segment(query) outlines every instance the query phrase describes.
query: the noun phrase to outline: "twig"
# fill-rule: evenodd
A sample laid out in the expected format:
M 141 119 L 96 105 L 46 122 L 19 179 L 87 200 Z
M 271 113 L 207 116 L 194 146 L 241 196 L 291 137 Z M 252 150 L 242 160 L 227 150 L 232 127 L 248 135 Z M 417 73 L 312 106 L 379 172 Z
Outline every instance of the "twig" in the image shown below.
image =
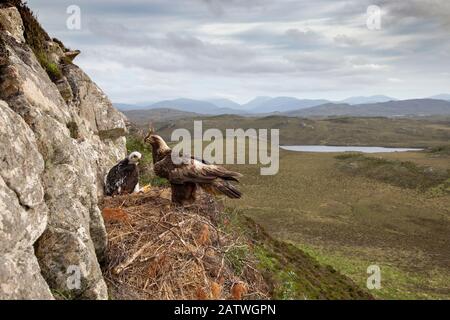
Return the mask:
M 152 246 L 155 242 L 160 240 L 164 235 L 173 230 L 169 229 L 158 236 L 158 239 L 149 242 L 145 244 L 138 250 L 128 259 L 114 268 L 113 271 L 116 275 L 120 273 L 132 263 L 148 248 Z M 180 227 L 184 222 L 181 222 L 176 226 Z

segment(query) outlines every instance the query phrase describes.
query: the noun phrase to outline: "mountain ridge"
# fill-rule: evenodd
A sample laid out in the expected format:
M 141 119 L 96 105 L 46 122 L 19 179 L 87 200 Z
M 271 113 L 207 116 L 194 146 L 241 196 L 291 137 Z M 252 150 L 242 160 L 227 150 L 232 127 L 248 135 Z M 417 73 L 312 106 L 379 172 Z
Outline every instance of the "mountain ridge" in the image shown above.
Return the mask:
M 368 104 L 353 105 L 346 103 L 335 103 L 329 102 L 324 104 L 284 111 L 265 112 L 262 107 L 259 113 L 243 112 L 234 112 L 234 109 L 223 108 L 219 108 L 208 105 L 210 109 L 197 109 L 201 112 L 190 111 L 188 105 L 181 109 L 164 107 L 156 107 L 149 109 L 125 110 L 122 112 L 133 121 L 141 123 L 147 121 L 155 120 L 159 121 L 179 119 L 181 117 L 186 117 L 190 118 L 195 117 L 205 116 L 209 117 L 229 114 L 233 115 L 262 117 L 276 115 L 295 117 L 321 117 L 338 116 L 371 117 L 375 116 L 388 117 L 434 116 L 445 115 L 450 115 L 450 101 L 434 99 L 412 99 L 408 100 L 400 100 Z
M 284 113 L 284 115 L 291 116 L 309 117 L 312 116 L 332 116 L 377 117 L 375 116 L 387 117 L 420 116 L 450 115 L 450 102 L 448 101 L 432 99 L 412 99 L 408 100 L 392 101 L 380 103 L 355 105 L 345 104 L 336 104 L 330 103 L 315 107 L 291 111 Z
M 335 101 L 324 99 L 300 99 L 295 97 L 283 96 L 276 97 L 262 96 L 257 97 L 243 104 L 240 104 L 232 100 L 224 98 L 198 99 L 180 98 L 160 101 L 146 105 L 142 104 L 118 103 L 114 103 L 115 107 L 121 111 L 142 110 L 147 110 L 165 108 L 181 111 L 209 115 L 231 114 L 240 115 L 274 114 L 279 113 L 292 112 L 313 107 L 322 106 L 326 104 L 355 106 L 372 105 L 397 101 L 432 100 L 450 101 L 450 94 L 440 94 L 431 97 L 410 99 L 398 99 L 384 95 L 360 96 L 350 97 L 346 99 Z

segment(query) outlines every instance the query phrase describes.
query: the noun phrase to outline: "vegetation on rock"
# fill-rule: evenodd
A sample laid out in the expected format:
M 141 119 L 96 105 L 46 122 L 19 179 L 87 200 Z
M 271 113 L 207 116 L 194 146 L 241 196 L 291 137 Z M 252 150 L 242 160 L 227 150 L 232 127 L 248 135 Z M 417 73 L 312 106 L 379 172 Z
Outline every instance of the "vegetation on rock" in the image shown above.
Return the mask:
M 50 54 L 50 50 L 47 44 L 52 40 L 46 31 L 42 27 L 38 21 L 36 16 L 26 4 L 27 3 L 20 0 L 1 0 L 0 4 L 15 6 L 18 10 L 22 18 L 24 29 L 24 36 L 26 43 L 30 46 L 41 65 L 47 73 L 52 81 L 56 81 L 62 78 L 62 72 L 60 66 L 55 62 L 51 61 Z M 61 50 L 65 48 L 61 41 L 56 42 L 61 46 Z

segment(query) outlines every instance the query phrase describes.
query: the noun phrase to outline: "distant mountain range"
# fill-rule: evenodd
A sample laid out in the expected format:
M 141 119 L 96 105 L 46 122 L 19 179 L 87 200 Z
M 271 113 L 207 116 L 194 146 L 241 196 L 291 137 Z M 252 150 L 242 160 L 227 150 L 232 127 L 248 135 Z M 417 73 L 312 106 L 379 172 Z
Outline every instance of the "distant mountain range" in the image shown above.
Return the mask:
M 114 103 L 115 107 L 122 111 L 137 110 L 145 110 L 165 108 L 176 109 L 182 111 L 193 112 L 203 114 L 219 115 L 220 114 L 237 114 L 244 115 L 249 113 L 254 114 L 282 112 L 321 105 L 331 102 L 323 99 L 319 100 L 299 99 L 291 97 L 278 97 L 274 98 L 266 97 L 258 97 L 243 105 L 241 105 L 229 99 L 213 99 L 205 101 L 204 100 L 184 99 L 165 100 L 146 106 L 125 104 L 121 103 Z
M 134 110 L 144 110 L 149 108 L 148 106 L 152 104 L 153 103 L 143 104 L 136 104 L 118 103 L 114 103 L 114 105 L 117 109 L 121 111 Z
M 327 100 L 313 100 L 303 99 L 301 100 L 296 98 L 288 97 L 276 97 L 265 101 L 261 101 L 258 105 L 248 111 L 252 113 L 264 113 L 283 112 L 300 109 L 318 106 L 330 102 Z
M 376 103 L 392 101 L 398 100 L 397 99 L 390 97 L 382 95 L 373 95 L 375 96 L 371 96 L 365 97 L 366 96 L 351 97 L 344 100 L 338 102 L 349 104 L 352 105 L 363 104 Z
M 190 112 L 182 111 L 174 109 L 164 108 L 154 108 L 156 109 L 142 110 L 134 110 L 122 111 L 132 123 L 139 125 L 144 125 L 146 126 L 153 122 L 176 120 L 184 118 L 192 118 L 197 116 L 201 116 L 201 114 Z
M 214 99 L 206 100 L 209 102 L 220 108 L 231 109 L 237 109 L 235 110 L 241 109 L 242 106 L 239 104 L 229 99 L 225 99 L 223 98 L 221 99 Z
M 163 117 L 163 110 L 169 113 L 166 118 L 182 115 L 184 111 L 186 116 L 201 115 L 214 115 L 229 114 L 245 116 L 279 114 L 291 116 L 357 116 L 410 116 L 449 115 L 450 95 L 446 94 L 441 94 L 429 98 L 421 99 L 399 100 L 384 95 L 353 97 L 340 101 L 333 102 L 325 99 L 300 99 L 292 97 L 258 97 L 242 105 L 228 99 L 197 100 L 184 98 L 171 100 L 166 100 L 151 104 L 147 106 L 116 103 L 117 108 L 127 114 L 137 115 L 150 114 L 159 118 Z M 128 113 L 132 111 L 142 111 L 157 110 L 154 112 Z
M 373 117 L 427 116 L 450 115 L 450 101 L 431 99 L 411 99 L 413 100 L 391 101 L 378 103 L 354 105 L 346 104 L 336 104 L 330 103 L 310 108 L 297 110 L 284 113 L 283 114 L 288 116 L 303 117 L 316 117 L 339 116 Z
M 180 98 L 182 99 L 169 100 L 161 101 L 151 105 L 146 109 L 154 109 L 165 108 L 176 109 L 182 111 L 213 115 L 226 114 L 240 114 L 244 112 L 238 109 L 234 109 L 226 107 L 220 107 L 212 103 L 207 101 L 188 99 Z
M 450 101 L 450 94 L 441 94 L 437 95 L 430 97 L 430 99 L 434 99 L 443 100 Z
M 245 104 L 241 105 L 244 110 L 250 110 L 255 109 L 262 104 L 274 98 L 266 96 L 265 96 L 261 96 L 253 99 Z

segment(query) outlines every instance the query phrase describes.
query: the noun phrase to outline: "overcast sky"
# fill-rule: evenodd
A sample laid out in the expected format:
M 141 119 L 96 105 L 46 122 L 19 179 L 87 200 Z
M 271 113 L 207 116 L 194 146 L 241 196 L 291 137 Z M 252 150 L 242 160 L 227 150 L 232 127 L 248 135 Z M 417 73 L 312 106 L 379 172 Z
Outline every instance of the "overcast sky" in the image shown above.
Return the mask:
M 296 0 L 84 0 L 28 0 L 28 3 L 51 36 L 59 38 L 68 46 L 83 52 L 75 61 L 98 83 L 115 102 L 137 103 L 182 97 L 193 98 L 228 98 L 243 102 L 260 95 L 308 98 L 342 99 L 350 96 L 384 94 L 399 98 L 415 98 L 450 92 L 450 0 L 316 0 L 312 1 Z M 68 5 L 78 5 L 81 10 L 81 30 L 69 30 L 66 26 Z M 366 26 L 368 5 L 378 5 L 381 9 L 381 30 L 371 30 Z

